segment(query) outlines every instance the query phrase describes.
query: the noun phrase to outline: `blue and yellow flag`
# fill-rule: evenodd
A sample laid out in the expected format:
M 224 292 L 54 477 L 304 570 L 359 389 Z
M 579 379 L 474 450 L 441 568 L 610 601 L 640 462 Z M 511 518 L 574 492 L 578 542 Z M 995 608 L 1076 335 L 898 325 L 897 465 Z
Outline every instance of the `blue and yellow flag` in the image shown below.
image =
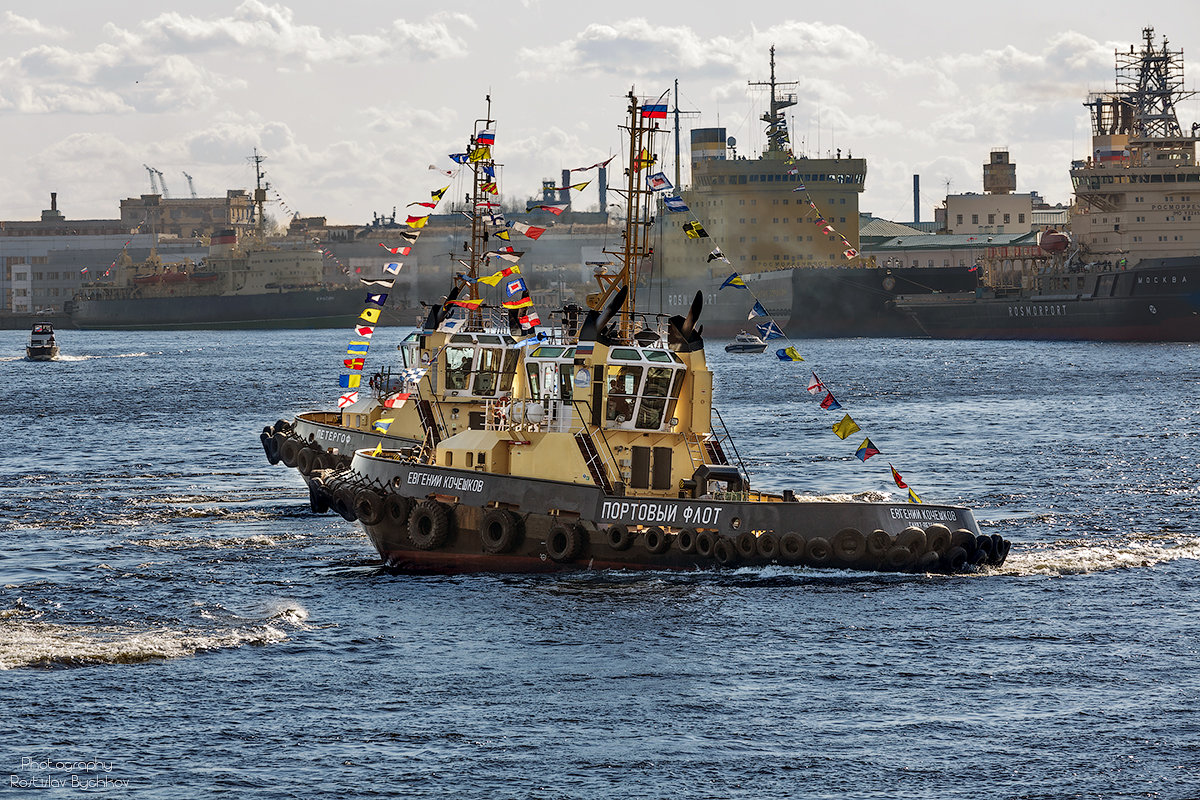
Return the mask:
M 918 504 L 922 503 L 921 499 L 916 495 L 914 491 L 910 488 L 908 491 L 909 498 L 909 502 Z
M 719 288 L 720 289 L 726 288 L 728 286 L 733 287 L 744 288 L 742 289 L 748 288 L 739 274 L 735 272 L 728 277 Z
M 794 346 L 788 346 L 790 347 L 778 349 L 776 352 L 777 357 L 781 360 L 786 361 L 804 361 L 804 359 L 799 353 Z
M 381 418 L 375 422 L 373 426 L 375 430 L 385 434 L 394 420 L 394 418 Z
M 832 430 L 839 438 L 844 440 L 850 435 L 860 430 L 859 426 L 853 421 L 851 417 L 847 414 L 837 423 L 832 426 Z
M 348 347 L 347 354 L 352 355 L 364 355 L 368 353 L 369 347 L 369 341 L 355 341 L 353 340 L 349 342 Z
M 352 375 L 344 374 L 339 376 L 339 383 L 340 387 L 350 389 L 360 387 L 361 375 Z
M 855 453 L 855 456 L 864 462 L 869 458 L 880 453 L 880 452 L 872 443 L 869 438 L 866 438 Z

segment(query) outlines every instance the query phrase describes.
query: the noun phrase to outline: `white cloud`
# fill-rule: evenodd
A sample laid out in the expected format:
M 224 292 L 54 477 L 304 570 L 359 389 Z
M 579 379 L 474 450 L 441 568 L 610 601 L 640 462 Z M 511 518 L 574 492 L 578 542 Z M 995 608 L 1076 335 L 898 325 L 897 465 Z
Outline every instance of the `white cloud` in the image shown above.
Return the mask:
M 10 11 L 4 11 L 4 32 L 9 34 L 39 36 L 50 38 L 60 38 L 67 35 L 66 29 L 44 25 L 38 20 L 20 16 Z

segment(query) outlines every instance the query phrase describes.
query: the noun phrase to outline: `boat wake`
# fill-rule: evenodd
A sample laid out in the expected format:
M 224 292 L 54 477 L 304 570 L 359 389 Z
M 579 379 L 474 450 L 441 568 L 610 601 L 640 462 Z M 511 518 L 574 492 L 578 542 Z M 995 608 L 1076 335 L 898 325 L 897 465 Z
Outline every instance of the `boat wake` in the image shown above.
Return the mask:
M 263 646 L 283 642 L 295 631 L 305 629 L 308 612 L 302 607 L 292 604 L 273 609 L 263 618 L 243 621 L 233 624 L 217 625 L 210 629 L 192 626 L 180 628 L 139 626 L 134 624 L 78 625 L 45 622 L 18 600 L 15 608 L 0 611 L 0 670 L 26 668 L 59 668 L 106 664 L 133 664 L 185 657 L 208 651 L 238 648 L 247 645 Z
M 1200 560 L 1200 538 L 1186 538 L 1147 537 L 1123 542 L 1099 543 L 1075 539 L 1058 541 L 1048 545 L 1028 548 L 1015 544 L 1002 567 L 987 570 L 987 574 L 1057 577 L 1154 566 L 1183 559 Z

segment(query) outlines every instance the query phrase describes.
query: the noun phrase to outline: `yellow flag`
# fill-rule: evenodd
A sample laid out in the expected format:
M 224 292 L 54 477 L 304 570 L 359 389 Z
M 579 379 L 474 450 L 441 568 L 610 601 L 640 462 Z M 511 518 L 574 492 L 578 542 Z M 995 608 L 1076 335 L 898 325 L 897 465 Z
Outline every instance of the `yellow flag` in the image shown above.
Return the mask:
M 584 182 L 570 185 L 569 188 L 574 190 L 579 191 L 585 188 L 592 181 L 586 181 Z
M 380 317 L 381 309 L 366 309 L 361 313 L 360 318 L 370 323 L 376 323 Z
M 490 146 L 482 146 L 484 147 L 479 147 L 470 153 L 468 161 L 475 162 L 487 159 L 490 159 Z
M 381 455 L 382 451 L 382 442 L 380 442 L 375 449 L 371 453 L 372 456 L 377 456 Z
M 914 491 L 910 488 L 908 491 L 910 503 L 916 503 L 921 504 L 922 502 L 920 498 L 916 495 Z
M 858 426 L 847 413 L 840 421 L 832 426 L 833 432 L 841 439 L 845 439 L 850 435 L 860 430 Z

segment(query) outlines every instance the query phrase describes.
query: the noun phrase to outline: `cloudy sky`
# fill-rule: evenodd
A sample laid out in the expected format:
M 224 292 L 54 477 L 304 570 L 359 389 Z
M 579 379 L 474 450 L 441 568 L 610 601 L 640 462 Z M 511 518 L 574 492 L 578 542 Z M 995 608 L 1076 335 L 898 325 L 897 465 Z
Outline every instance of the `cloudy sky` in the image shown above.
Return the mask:
M 1112 86 L 1114 49 L 1127 50 L 1149 25 L 1193 59 L 1186 84 L 1192 90 L 1200 56 L 1200 3 L 1159 3 L 1160 18 L 1138 19 L 1128 3 L 1012 3 L 983 9 L 959 2 L 789 4 L 766 0 L 732 3 L 515 0 L 380 3 L 248 0 L 146 4 L 9 0 L 0 24 L 0 219 L 35 219 L 54 190 L 67 218 L 115 218 L 119 199 L 150 191 L 145 164 L 162 172 L 172 196 L 187 196 L 186 171 L 203 197 L 254 183 L 247 157 L 256 146 L 265 155 L 268 177 L 287 210 L 353 224 L 426 196 L 437 180 L 427 165 L 451 166 L 445 154 L 461 150 L 490 93 L 505 197 L 525 199 L 565 168 L 584 166 L 621 151 L 618 130 L 628 89 L 656 98 L 678 78 L 681 108 L 694 112 L 683 128 L 724 125 L 746 155 L 761 148 L 765 93 L 746 84 L 768 77 L 768 47 L 776 45 L 778 79 L 798 82 L 799 104 L 788 111 L 796 150 L 813 156 L 838 148 L 869 161 L 863 209 L 896 220 L 912 219 L 912 174 L 921 175 L 923 220 L 947 192 L 981 191 L 981 167 L 993 147 L 1006 147 L 1017 165 L 1018 191 L 1038 190 L 1051 203 L 1069 201 L 1068 162 L 1090 150 L 1084 95 Z M 1200 116 L 1196 100 L 1180 107 L 1185 129 Z M 578 201 L 584 207 L 597 203 L 593 185 Z

